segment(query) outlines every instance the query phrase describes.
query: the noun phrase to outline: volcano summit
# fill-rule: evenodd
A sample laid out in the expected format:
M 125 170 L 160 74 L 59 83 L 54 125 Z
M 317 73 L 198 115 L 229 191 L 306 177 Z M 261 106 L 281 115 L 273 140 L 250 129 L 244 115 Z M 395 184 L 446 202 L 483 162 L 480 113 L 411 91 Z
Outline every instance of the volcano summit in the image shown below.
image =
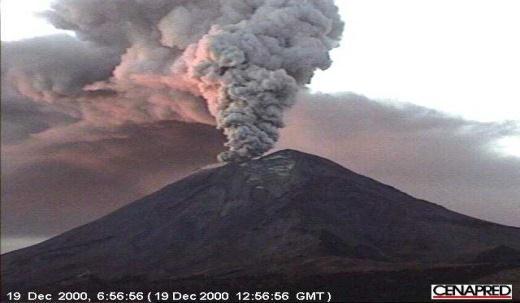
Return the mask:
M 429 300 L 431 283 L 476 283 L 494 277 L 493 283 L 508 282 L 519 288 L 520 260 L 520 229 L 491 223 L 456 213 L 438 205 L 412 197 L 392 187 L 355 173 L 326 159 L 292 150 L 284 150 L 240 164 L 233 163 L 213 168 L 202 169 L 183 179 L 95 221 L 33 246 L 2 255 L 2 291 L 75 289 L 95 290 L 217 290 L 319 290 L 332 291 L 334 300 Z

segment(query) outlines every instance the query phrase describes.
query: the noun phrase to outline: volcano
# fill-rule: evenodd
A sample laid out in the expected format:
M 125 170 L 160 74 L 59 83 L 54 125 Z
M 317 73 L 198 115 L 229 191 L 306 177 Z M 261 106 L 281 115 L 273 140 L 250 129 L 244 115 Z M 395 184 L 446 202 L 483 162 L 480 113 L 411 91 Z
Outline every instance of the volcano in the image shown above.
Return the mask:
M 187 177 L 99 219 L 36 245 L 5 254 L 1 258 L 2 292 L 26 290 L 173 290 L 197 291 L 202 290 L 314 290 L 330 291 L 336 301 L 429 300 L 431 283 L 475 283 L 492 279 L 493 283 L 514 283 L 514 290 L 520 288 L 520 228 L 505 226 L 465 216 L 429 202 L 415 198 L 392 187 L 353 172 L 329 160 L 293 150 L 283 150 L 246 162 L 201 169 Z

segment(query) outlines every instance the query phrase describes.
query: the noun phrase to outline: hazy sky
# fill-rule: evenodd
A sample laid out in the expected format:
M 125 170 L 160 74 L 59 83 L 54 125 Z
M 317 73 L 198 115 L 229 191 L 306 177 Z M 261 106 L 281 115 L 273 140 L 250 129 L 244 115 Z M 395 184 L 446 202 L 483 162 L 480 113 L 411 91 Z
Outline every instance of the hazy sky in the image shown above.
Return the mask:
M 277 148 L 294 148 L 324 156 L 358 172 L 394 186 L 404 191 L 463 213 L 496 222 L 518 226 L 520 191 L 520 140 L 518 133 L 520 122 L 520 17 L 520 0 L 438 0 L 434 1 L 402 0 L 337 0 L 346 27 L 340 47 L 332 51 L 333 64 L 328 70 L 317 74 L 310 85 L 311 94 L 303 92 L 297 105 L 288 114 L 288 126 L 283 132 Z M 213 126 L 162 120 L 121 126 L 99 126 L 82 123 L 62 113 L 50 111 L 19 94 L 3 77 L 2 82 L 2 212 L 2 233 L 12 241 L 4 250 L 27 245 L 89 221 L 177 179 L 203 165 L 213 162 L 217 153 L 222 150 L 223 136 Z M 56 33 L 75 34 L 57 30 L 34 13 L 47 9 L 52 0 L 1 0 L 2 75 L 17 67 L 68 85 L 72 90 L 63 92 L 73 94 L 91 79 L 108 79 L 114 67 L 113 59 L 68 37 L 59 36 L 20 41 Z M 123 109 L 127 103 L 116 103 L 115 111 Z

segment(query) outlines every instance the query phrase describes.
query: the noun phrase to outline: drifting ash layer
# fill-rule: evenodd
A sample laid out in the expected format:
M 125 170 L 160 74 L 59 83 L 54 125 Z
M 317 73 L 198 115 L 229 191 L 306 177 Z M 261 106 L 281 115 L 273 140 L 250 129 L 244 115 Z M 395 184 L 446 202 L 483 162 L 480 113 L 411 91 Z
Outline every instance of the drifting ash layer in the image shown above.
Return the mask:
M 285 149 L 252 161 L 202 170 L 89 224 L 77 228 L 37 245 L 2 255 L 2 280 L 4 293 L 10 290 L 56 290 L 60 289 L 89 290 L 209 290 L 331 290 L 334 300 L 429 300 L 431 283 L 467 283 L 493 275 L 508 280 L 520 271 L 520 229 L 487 222 L 462 215 L 425 201 L 416 199 L 391 187 L 355 173 L 323 158 Z

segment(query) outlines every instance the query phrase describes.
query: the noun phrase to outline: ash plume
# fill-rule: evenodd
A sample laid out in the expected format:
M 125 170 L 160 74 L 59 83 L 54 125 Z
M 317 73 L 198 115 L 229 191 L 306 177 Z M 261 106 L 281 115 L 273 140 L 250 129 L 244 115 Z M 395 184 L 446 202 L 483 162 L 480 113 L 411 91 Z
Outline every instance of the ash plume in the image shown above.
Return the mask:
M 337 45 L 344 25 L 332 0 L 229 0 L 167 1 L 115 0 L 59 0 L 44 15 L 58 28 L 76 31 L 81 50 L 75 58 L 40 57 L 46 64 L 37 63 L 33 60 L 25 61 L 22 69 L 15 66 L 7 71 L 9 79 L 22 94 L 61 111 L 85 123 L 100 126 L 123 125 L 127 123 L 145 123 L 174 120 L 189 123 L 204 123 L 222 129 L 227 138 L 227 150 L 219 155 L 220 161 L 239 161 L 261 155 L 273 147 L 279 136 L 278 129 L 284 126 L 282 113 L 295 102 L 296 91 L 311 80 L 315 69 L 327 69 L 331 63 L 328 52 Z M 78 77 L 77 72 L 83 69 L 67 63 L 68 61 L 85 63 L 92 76 Z M 42 69 L 52 71 L 45 74 Z

